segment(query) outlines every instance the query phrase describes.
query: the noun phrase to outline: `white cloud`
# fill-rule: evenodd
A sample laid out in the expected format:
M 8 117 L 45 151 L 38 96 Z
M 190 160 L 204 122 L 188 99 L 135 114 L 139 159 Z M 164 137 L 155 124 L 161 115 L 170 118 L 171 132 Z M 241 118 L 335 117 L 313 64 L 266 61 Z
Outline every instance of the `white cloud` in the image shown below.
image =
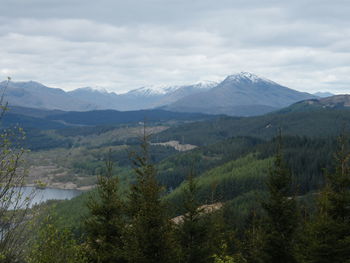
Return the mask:
M 106 1 L 101 2 L 76 0 L 55 2 L 52 6 L 45 1 L 13 1 L 3 0 L 7 11 L 0 18 L 0 78 L 4 79 L 9 74 L 16 80 L 36 80 L 45 84 L 69 90 L 83 86 L 97 86 L 120 92 L 146 85 L 191 83 L 201 80 L 222 80 L 226 75 L 241 71 L 250 71 L 295 89 L 312 92 L 322 90 L 344 93 L 350 91 L 349 67 L 350 63 L 350 19 L 347 14 L 350 8 L 346 1 L 295 1 L 288 3 L 277 1 L 221 1 L 214 4 L 208 0 L 186 1 L 182 0 Z

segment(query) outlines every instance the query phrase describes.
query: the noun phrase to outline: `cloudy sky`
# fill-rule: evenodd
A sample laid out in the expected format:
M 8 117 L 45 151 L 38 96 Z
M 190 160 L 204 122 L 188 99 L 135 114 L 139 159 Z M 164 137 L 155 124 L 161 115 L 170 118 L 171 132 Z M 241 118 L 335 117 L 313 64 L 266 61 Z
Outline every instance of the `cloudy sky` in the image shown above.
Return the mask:
M 49 86 L 62 88 L 66 90 L 87 86 L 104 88 L 111 91 L 122 92 L 143 86 L 167 84 L 187 84 L 207 80 L 220 81 L 227 75 L 243 71 L 248 71 L 267 78 L 294 89 L 311 92 L 320 91 L 330 91 L 336 93 L 350 93 L 350 2 L 346 0 L 296 0 L 290 1 L 256 0 L 81 0 L 0 0 L 1 7 L 0 24 L 0 79 L 10 76 L 16 81 L 35 80 Z

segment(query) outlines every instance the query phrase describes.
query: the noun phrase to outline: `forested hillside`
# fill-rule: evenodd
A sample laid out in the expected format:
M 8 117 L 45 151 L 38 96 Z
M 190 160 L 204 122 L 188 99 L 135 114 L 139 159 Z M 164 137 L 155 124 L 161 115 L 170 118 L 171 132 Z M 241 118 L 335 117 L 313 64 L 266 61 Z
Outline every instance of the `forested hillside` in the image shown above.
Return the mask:
M 324 137 L 335 136 L 341 132 L 350 120 L 350 110 L 346 108 L 336 109 L 329 109 L 321 108 L 318 110 L 313 110 L 291 111 L 287 108 L 278 112 L 261 116 L 245 118 L 241 117 L 220 117 L 212 121 L 204 121 L 170 129 L 157 136 L 157 139 L 164 141 L 171 139 L 182 140 L 186 143 L 198 145 L 205 145 L 220 140 L 236 136 L 251 136 L 265 139 L 274 137 L 277 133 L 279 129 L 282 129 L 284 135 L 295 135 L 311 137 Z
M 28 210 L 33 219 L 33 227 L 40 230 L 27 241 L 28 248 L 23 255 L 28 262 L 37 262 L 54 251 L 62 251 L 73 262 L 93 262 L 103 257 L 106 262 L 136 262 L 134 251 L 153 262 L 155 256 L 161 262 L 250 262 L 280 262 L 281 258 L 295 262 L 314 262 L 318 256 L 317 251 L 325 245 L 339 249 L 346 240 L 346 221 L 335 218 L 336 213 L 345 213 L 343 202 L 348 194 L 348 188 L 338 188 L 338 181 L 347 180 L 348 152 L 346 146 L 350 141 L 345 135 L 339 142 L 338 136 L 348 134 L 344 120 L 350 119 L 350 112 L 345 108 L 304 107 L 300 110 L 294 110 L 297 104 L 281 111 L 258 117 L 236 118 L 218 116 L 195 122 L 187 123 L 173 114 L 174 121 L 152 121 L 150 126 L 131 122 L 117 125 L 105 119 L 106 125 L 79 127 L 43 127 L 39 129 L 25 128 L 25 138 L 14 140 L 15 145 L 30 147 L 32 151 L 24 153 L 25 167 L 28 172 L 25 184 L 33 185 L 84 190 L 83 194 L 68 201 L 47 201 Z M 78 120 L 87 113 L 55 115 L 34 111 L 28 117 L 41 119 L 53 116 L 72 116 Z M 345 231 L 333 233 L 332 242 L 320 238 L 323 228 L 337 226 Z M 335 253 L 339 259 L 346 258 L 347 249 Z M 332 204 L 324 215 L 324 202 Z M 277 246 L 276 240 L 285 246 Z M 179 147 L 189 144 L 191 148 Z M 124 228 L 132 222 L 132 227 Z

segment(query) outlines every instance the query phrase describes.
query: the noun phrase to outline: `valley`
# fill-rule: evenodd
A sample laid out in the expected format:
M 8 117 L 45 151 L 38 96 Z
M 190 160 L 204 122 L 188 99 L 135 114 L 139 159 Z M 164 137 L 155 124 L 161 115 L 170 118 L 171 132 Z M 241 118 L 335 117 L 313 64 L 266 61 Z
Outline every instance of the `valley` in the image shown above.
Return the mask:
M 191 162 L 196 163 L 201 174 L 215 163 L 219 164 L 242 157 L 246 154 L 255 152 L 254 147 L 267 143 L 276 136 L 280 128 L 285 136 L 299 136 L 312 139 L 326 140 L 340 134 L 344 123 L 350 121 L 350 112 L 345 104 L 338 104 L 343 98 L 334 96 L 334 107 L 317 106 L 317 99 L 294 104 L 281 110 L 261 116 L 251 117 L 235 117 L 196 115 L 168 115 L 166 121 L 150 119 L 146 128 L 146 133 L 151 135 L 150 142 L 152 160 L 156 163 L 160 178 L 170 190 L 178 186 L 186 177 Z M 40 184 L 53 188 L 87 190 L 91 189 L 95 186 L 97 177 L 101 172 L 109 151 L 111 151 L 115 165 L 115 170 L 126 183 L 132 178 L 133 171 L 129 156 L 131 152 L 137 151 L 143 131 L 143 122 L 135 122 L 132 116 L 121 119 L 115 124 L 112 113 L 102 123 L 97 121 L 106 113 L 95 111 L 82 113 L 68 112 L 70 113 L 50 111 L 42 112 L 38 109 L 26 111 L 37 119 L 45 121 L 47 116 L 59 116 L 67 119 L 71 123 L 86 123 L 86 127 L 73 126 L 51 127 L 37 125 L 37 120 L 23 124 L 28 137 L 20 143 L 31 150 L 25 155 L 28 187 Z M 178 159 L 187 159 L 178 172 L 174 174 L 170 173 Z M 326 102 L 331 105 L 332 99 L 320 99 L 320 103 Z M 242 143 L 247 146 L 233 146 L 237 142 Z M 228 157 L 230 152 L 237 157 Z M 12 116 L 7 116 L 10 124 Z M 176 181 L 175 185 L 166 181 Z M 16 115 L 21 112 L 15 108 Z M 342 100 L 347 102 L 347 96 Z M 140 112 L 141 117 L 145 112 Z

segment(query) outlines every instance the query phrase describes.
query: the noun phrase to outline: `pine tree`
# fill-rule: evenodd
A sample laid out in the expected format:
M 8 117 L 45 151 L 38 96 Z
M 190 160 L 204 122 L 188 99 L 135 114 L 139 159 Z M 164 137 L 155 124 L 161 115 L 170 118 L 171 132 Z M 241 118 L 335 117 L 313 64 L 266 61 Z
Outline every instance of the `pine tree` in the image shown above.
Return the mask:
M 119 182 L 118 177 L 113 176 L 113 163 L 109 158 L 106 162 L 106 174 L 98 177 L 97 198 L 90 197 L 88 204 L 90 215 L 85 221 L 85 225 L 87 236 L 87 252 L 91 262 L 102 263 L 113 263 L 126 262 L 123 250 L 124 245 L 123 240 L 123 234 L 125 226 L 124 217 L 124 206 L 119 194 Z
M 247 225 L 244 232 L 244 236 L 239 245 L 239 249 L 245 258 L 246 262 L 253 263 L 263 263 L 262 249 L 264 240 L 263 227 L 261 220 L 257 215 L 256 211 L 254 209 L 247 220 Z
M 188 179 L 186 187 L 184 190 L 183 207 L 184 213 L 182 219 L 178 224 L 177 231 L 178 238 L 181 249 L 181 262 L 187 263 L 196 262 L 200 263 L 211 262 L 212 251 L 211 244 L 212 239 L 211 232 L 210 216 L 204 214 L 204 210 L 200 208 L 200 205 L 197 199 L 198 186 L 191 173 Z
M 143 152 L 139 155 L 134 153 L 133 162 L 135 166 L 136 182 L 131 186 L 128 206 L 129 224 L 128 228 L 126 246 L 128 261 L 132 263 L 161 263 L 174 262 L 175 258 L 173 252 L 174 246 L 172 242 L 172 231 L 169 217 L 167 215 L 165 205 L 161 199 L 162 188 L 158 183 L 156 179 L 156 174 L 155 167 L 149 162 L 148 149 L 148 138 L 145 133 L 141 147 Z
M 267 215 L 267 222 L 264 230 L 265 234 L 263 247 L 264 255 L 264 261 L 270 263 L 292 263 L 296 262 L 294 252 L 295 238 L 296 230 L 298 226 L 298 214 L 297 205 L 291 189 L 291 174 L 284 163 L 281 150 L 281 135 L 279 135 L 278 140 L 277 152 L 275 157 L 274 166 L 270 171 L 267 185 L 269 194 L 267 201 L 263 203 L 263 207 Z
M 347 147 L 348 142 L 346 137 L 342 135 L 339 139 L 339 149 L 335 156 L 336 166 L 335 172 L 326 176 L 327 182 L 318 199 L 318 211 L 314 219 L 309 223 L 306 234 L 307 236 L 307 246 L 304 251 L 304 255 L 306 262 L 319 263 L 328 262 L 341 263 L 350 262 L 350 168 L 349 166 L 350 152 Z

